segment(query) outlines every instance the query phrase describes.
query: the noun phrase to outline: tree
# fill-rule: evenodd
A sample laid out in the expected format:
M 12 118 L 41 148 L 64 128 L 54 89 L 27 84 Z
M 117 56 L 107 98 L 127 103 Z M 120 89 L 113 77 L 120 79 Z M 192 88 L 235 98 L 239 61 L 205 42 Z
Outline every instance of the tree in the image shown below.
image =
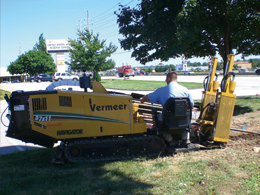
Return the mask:
M 150 67 L 146 68 L 143 68 L 141 69 L 148 73 L 150 73 L 154 70 Z
M 234 70 L 238 70 L 239 68 L 237 64 L 234 64 L 233 67 Z
M 155 71 L 158 72 L 164 72 L 168 70 L 169 71 L 175 71 L 175 66 L 173 65 L 167 65 L 163 66 L 159 65 L 161 66 L 155 66 Z
M 34 45 L 33 49 L 26 53 L 19 56 L 17 60 L 13 62 L 9 65 L 7 70 L 12 74 L 24 74 L 35 75 L 41 73 L 53 74 L 56 70 L 56 66 L 53 59 L 50 55 L 46 53 L 46 47 L 45 40 L 42 33 L 39 37 L 39 42 Z
M 118 13 L 116 13 L 118 17 L 119 31 L 124 37 L 120 42 L 122 47 L 127 50 L 133 49 L 132 57 L 134 57 L 143 64 L 156 59 L 167 60 L 170 58 L 180 57 L 183 53 L 187 58 L 194 57 L 204 57 L 209 55 L 213 56 L 219 53 L 224 62 L 224 69 L 227 61 L 227 55 L 231 53 L 247 55 L 254 54 L 260 54 L 260 32 L 258 27 L 260 24 L 260 0 L 191 0 L 142 0 L 140 4 L 133 8 L 121 5 Z
M 249 59 L 249 63 L 250 61 L 252 63 L 252 67 L 255 68 L 256 68 L 260 67 L 260 59 Z
M 74 40 L 70 39 L 69 41 L 71 45 L 70 53 L 71 61 L 72 62 L 66 62 L 71 68 L 72 70 L 83 71 L 83 72 L 88 71 L 94 71 L 94 74 L 100 71 L 106 70 L 115 67 L 115 63 L 112 59 L 106 59 L 111 56 L 111 54 L 115 52 L 117 48 L 111 43 L 107 46 L 106 47 L 105 40 L 99 40 L 99 34 L 95 35 L 87 29 L 83 29 L 85 30 L 81 32 L 79 30 L 78 35 L 79 36 L 77 40 Z
M 55 72 L 56 68 L 54 61 L 51 56 L 43 52 L 32 50 L 28 52 L 19 56 L 17 60 L 9 65 L 7 70 L 12 74 L 25 74 L 27 73 L 31 75 L 35 75 L 41 73 L 46 73 L 51 74 Z
M 37 42 L 34 46 L 33 50 L 38 51 L 45 52 L 47 55 L 46 47 L 45 38 L 44 40 L 43 34 L 43 32 L 39 37 L 39 42 Z

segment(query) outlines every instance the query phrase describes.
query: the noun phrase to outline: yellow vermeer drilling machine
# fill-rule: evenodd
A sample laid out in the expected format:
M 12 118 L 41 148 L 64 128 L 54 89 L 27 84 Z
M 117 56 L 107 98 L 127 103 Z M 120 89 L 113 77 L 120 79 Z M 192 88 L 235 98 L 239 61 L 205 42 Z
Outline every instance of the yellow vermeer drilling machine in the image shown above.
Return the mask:
M 139 98 L 143 95 L 133 93 L 129 95 L 112 92 L 109 92 L 98 82 L 91 81 L 89 77 L 82 77 L 79 83 L 80 87 L 84 88 L 85 92 L 54 90 L 54 87 L 58 85 L 61 81 L 55 82 L 44 91 L 32 91 L 28 92 L 16 91 L 11 94 L 9 99 L 6 94 L 5 98 L 9 105 L 10 119 L 10 123 L 7 132 L 7 136 L 28 142 L 51 148 L 58 142 L 60 143 L 56 151 L 54 162 L 62 162 L 67 160 L 71 162 L 86 161 L 113 160 L 129 159 L 142 156 L 154 157 L 161 154 L 198 149 L 203 146 L 214 146 L 219 144 L 228 142 L 229 133 L 234 106 L 235 98 L 233 94 L 235 83 L 230 79 L 235 75 L 231 72 L 233 65 L 234 56 L 230 54 L 228 67 L 221 83 L 221 92 L 218 92 L 218 82 L 214 81 L 217 59 L 213 57 L 213 62 L 208 76 L 205 80 L 205 92 L 204 90 L 201 106 L 201 114 L 196 123 L 192 126 L 191 120 L 192 116 L 192 107 L 188 98 L 182 97 L 170 98 L 162 108 L 159 104 L 140 104 Z M 88 89 L 93 89 L 89 93 Z

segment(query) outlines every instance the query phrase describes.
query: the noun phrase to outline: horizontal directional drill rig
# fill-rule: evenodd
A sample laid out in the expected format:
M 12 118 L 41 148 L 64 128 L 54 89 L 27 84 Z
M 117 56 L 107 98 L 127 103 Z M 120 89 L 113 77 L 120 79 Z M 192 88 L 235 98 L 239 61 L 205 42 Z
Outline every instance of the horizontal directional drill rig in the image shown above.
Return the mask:
M 55 90 L 54 88 L 59 85 L 64 85 L 63 81 L 53 82 L 45 91 L 31 91 L 27 92 L 19 91 L 14 91 L 9 98 L 6 94 L 5 98 L 8 104 L 10 122 L 6 135 L 23 141 L 40 145 L 45 147 L 52 148 L 55 143 L 59 142 L 53 162 L 57 163 L 87 161 L 95 161 L 131 159 L 143 156 L 148 157 L 156 157 L 160 155 L 169 154 L 204 148 L 218 147 L 228 142 L 230 128 L 236 96 L 233 94 L 235 86 L 234 80 L 235 76 L 231 71 L 233 67 L 234 55 L 229 55 L 229 60 L 219 92 L 218 82 L 214 80 L 217 63 L 217 58 L 212 58 L 212 62 L 209 74 L 204 81 L 204 88 L 200 115 L 196 123 L 191 124 L 192 112 L 192 107 L 188 98 L 184 97 L 169 98 L 164 106 L 149 103 L 141 104 L 139 98 L 143 95 L 133 93 L 129 95 L 113 92 L 108 92 L 99 82 L 91 81 L 89 77 L 81 77 L 79 81 L 71 81 L 70 85 L 78 85 L 83 88 L 85 92 Z M 92 89 L 90 93 L 88 89 Z
M 224 75 L 220 86 L 220 90 L 219 92 L 218 81 L 214 81 L 214 77 L 219 77 L 215 73 L 217 65 L 217 58 L 212 58 L 212 65 L 210 69 L 209 75 L 204 80 L 204 86 L 203 97 L 201 103 L 201 112 L 199 117 L 197 121 L 198 125 L 197 134 L 198 134 L 199 142 L 205 145 L 219 144 L 222 145 L 228 142 L 233 113 L 235 104 L 236 95 L 233 94 L 235 89 L 236 82 L 234 80 L 236 75 L 232 72 L 234 60 L 234 55 L 230 54 L 228 57 L 228 63 L 224 71 Z

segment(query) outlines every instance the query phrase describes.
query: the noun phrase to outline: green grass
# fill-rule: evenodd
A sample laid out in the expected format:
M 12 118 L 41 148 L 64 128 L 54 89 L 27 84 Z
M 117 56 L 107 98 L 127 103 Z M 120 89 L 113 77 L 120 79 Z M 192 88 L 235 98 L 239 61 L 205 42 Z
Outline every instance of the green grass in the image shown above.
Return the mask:
M 235 104 L 234 115 L 244 114 L 245 113 L 259 111 L 260 109 L 260 96 L 252 96 L 248 97 L 237 97 L 236 100 Z
M 11 92 L 0 89 L 0 100 L 4 100 L 4 96 L 6 93 L 9 97 L 10 94 L 10 93 Z
M 242 114 L 253 112 L 260 111 L 260 96 L 249 96 L 247 97 L 236 97 L 234 111 L 233 115 L 236 116 Z M 195 103 L 196 105 L 200 105 L 201 102 L 200 101 L 196 101 Z
M 124 194 L 153 194 L 157 195 L 166 194 L 236 194 L 260 194 L 260 162 L 259 153 L 255 153 L 247 150 L 235 150 L 227 148 L 223 150 L 212 150 L 193 152 L 166 157 L 153 159 L 137 159 L 125 161 L 113 162 L 85 163 L 70 163 L 60 166 L 51 164 L 51 159 L 54 153 L 54 149 L 40 149 L 21 152 L 0 156 L 0 194 L 88 194 L 111 194 L 115 195 Z M 249 112 L 260 110 L 260 97 L 247 97 L 245 98 L 237 98 L 235 110 L 237 109 Z M 1 98 L 5 92 L 1 91 Z
M 121 89 L 140 90 L 154 90 L 158 88 L 166 85 L 166 82 L 164 81 L 149 81 L 131 80 L 122 80 L 114 79 L 116 80 L 110 79 L 103 79 L 101 82 L 104 87 L 107 88 Z M 179 84 L 180 84 L 190 89 L 193 88 L 201 88 L 204 86 L 200 83 L 179 82 Z
M 0 194 L 98 194 L 159 194 L 244 194 L 248 192 L 251 194 L 259 194 L 260 188 L 260 157 L 251 152 L 227 149 L 223 150 L 214 150 L 194 152 L 161 158 L 147 160 L 145 159 L 138 159 L 125 161 L 92 163 L 70 163 L 60 166 L 51 164 L 50 160 L 53 154 L 53 149 L 38 149 L 30 151 L 20 152 L 8 155 L 0 156 L 0 166 L 2 167 L 0 173 Z

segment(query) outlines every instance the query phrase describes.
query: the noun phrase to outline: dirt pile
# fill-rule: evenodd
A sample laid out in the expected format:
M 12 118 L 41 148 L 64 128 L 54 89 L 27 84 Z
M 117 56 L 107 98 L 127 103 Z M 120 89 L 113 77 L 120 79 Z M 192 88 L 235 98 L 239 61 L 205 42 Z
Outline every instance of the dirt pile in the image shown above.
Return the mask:
M 256 148 L 260 148 L 260 110 L 256 112 L 248 113 L 236 116 L 233 116 L 232 123 L 232 128 L 242 129 L 253 132 L 258 133 L 259 134 L 247 133 L 232 131 L 230 133 L 230 138 L 227 147 L 229 147 L 233 149 L 243 150 L 247 150 L 251 151 L 255 149 Z

